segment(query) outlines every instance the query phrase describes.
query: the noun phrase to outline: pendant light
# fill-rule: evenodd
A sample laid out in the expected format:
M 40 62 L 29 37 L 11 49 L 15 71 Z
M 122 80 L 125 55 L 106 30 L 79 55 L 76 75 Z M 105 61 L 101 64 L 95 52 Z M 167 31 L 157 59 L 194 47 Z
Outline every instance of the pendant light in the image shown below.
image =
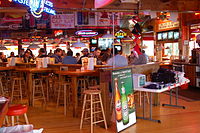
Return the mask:
M 32 49 L 41 48 L 37 45 L 41 42 L 34 41 L 28 46 L 28 49 Z
M 111 35 L 109 30 L 108 29 L 107 34 L 105 34 L 101 37 L 103 38 L 112 39 L 116 37 L 112 34 Z
M 86 47 L 85 43 L 83 43 L 79 40 L 81 39 L 78 39 L 77 42 L 72 44 L 71 47 Z

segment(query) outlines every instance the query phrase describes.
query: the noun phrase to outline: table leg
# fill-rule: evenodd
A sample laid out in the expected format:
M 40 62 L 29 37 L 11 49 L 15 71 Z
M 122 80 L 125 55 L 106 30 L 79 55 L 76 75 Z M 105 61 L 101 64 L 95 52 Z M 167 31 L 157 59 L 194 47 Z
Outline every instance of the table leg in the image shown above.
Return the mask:
M 143 113 L 143 117 L 137 117 L 137 119 L 149 120 L 154 122 L 161 123 L 161 121 L 159 120 L 152 119 L 152 94 L 150 91 L 150 106 L 149 111 L 150 115 L 149 119 L 148 117 L 145 117 L 145 112 L 148 112 L 146 111 L 145 110 L 145 98 L 143 98 Z M 145 96 L 145 92 L 143 92 L 143 97 Z
M 170 104 L 162 104 L 162 106 L 165 106 L 176 107 L 185 109 L 185 106 L 182 106 L 178 105 L 178 87 L 174 88 L 176 89 L 176 92 L 175 101 L 176 99 L 175 104 L 176 102 L 175 106 L 173 103 L 172 105 L 172 88 L 170 91 Z
M 33 101 L 32 96 L 32 85 L 33 87 L 32 82 L 33 79 L 32 78 L 32 73 L 28 72 L 27 75 L 26 81 L 27 79 L 26 83 L 27 83 L 26 87 L 27 85 L 27 90 L 28 102 L 31 107 L 32 105 L 32 99 Z
M 76 117 L 78 116 L 77 110 L 78 106 L 78 98 L 77 93 L 78 89 L 77 82 L 77 77 L 75 76 L 70 77 L 72 78 L 72 92 L 73 106 L 73 116 Z

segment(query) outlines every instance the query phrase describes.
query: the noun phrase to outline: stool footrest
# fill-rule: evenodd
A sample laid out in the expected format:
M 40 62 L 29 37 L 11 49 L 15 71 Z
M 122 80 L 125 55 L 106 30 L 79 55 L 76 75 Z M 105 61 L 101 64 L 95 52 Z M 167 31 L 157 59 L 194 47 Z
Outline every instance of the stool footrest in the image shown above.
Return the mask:
M 98 124 L 96 123 L 104 122 L 104 120 L 98 120 L 100 121 L 93 122 L 93 124 Z

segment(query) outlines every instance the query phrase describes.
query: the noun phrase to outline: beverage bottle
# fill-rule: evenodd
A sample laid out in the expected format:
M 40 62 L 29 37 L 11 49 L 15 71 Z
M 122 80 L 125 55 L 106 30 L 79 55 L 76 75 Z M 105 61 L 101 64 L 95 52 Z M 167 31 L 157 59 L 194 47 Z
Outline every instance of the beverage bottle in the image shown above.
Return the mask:
M 115 109 L 116 115 L 116 119 L 119 123 L 122 119 L 122 111 L 121 102 L 121 98 L 120 93 L 118 87 L 118 80 L 116 77 L 114 81 L 115 87 Z
M 124 84 L 124 82 L 120 82 L 122 83 L 121 92 L 121 96 L 122 110 L 122 117 L 123 119 L 122 120 L 124 125 L 128 124 L 129 122 L 129 116 L 128 103 L 126 94 Z

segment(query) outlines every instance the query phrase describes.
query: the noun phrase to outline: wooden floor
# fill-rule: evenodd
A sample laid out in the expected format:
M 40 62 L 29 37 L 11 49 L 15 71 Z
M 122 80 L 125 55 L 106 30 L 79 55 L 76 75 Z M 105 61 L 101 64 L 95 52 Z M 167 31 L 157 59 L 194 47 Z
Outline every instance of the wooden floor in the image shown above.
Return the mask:
M 161 121 L 161 123 L 157 123 L 145 120 L 137 120 L 136 124 L 121 132 L 124 133 L 179 133 L 200 133 L 200 101 L 190 102 L 185 101 L 180 99 L 178 104 L 185 105 L 186 109 L 175 108 L 173 107 L 163 107 L 159 106 L 153 107 L 153 118 L 162 120 Z M 41 107 L 40 105 L 36 105 L 36 107 L 30 107 L 28 113 L 29 121 L 33 124 L 35 129 L 42 128 L 44 128 L 44 133 L 88 133 L 90 132 L 90 128 L 89 124 L 84 124 L 83 129 L 81 130 L 79 129 L 80 117 L 78 118 L 73 118 L 70 112 L 65 117 L 63 114 L 63 107 L 58 108 L 57 111 L 54 104 L 50 104 L 46 109 Z M 111 127 L 107 130 L 99 126 L 95 126 L 94 131 L 94 133 L 112 133 L 116 131 L 112 130 L 116 128 L 115 127 Z M 167 103 L 169 100 L 169 96 L 165 94 L 161 94 L 161 103 Z M 137 112 L 138 115 L 141 115 L 141 109 L 138 109 Z

